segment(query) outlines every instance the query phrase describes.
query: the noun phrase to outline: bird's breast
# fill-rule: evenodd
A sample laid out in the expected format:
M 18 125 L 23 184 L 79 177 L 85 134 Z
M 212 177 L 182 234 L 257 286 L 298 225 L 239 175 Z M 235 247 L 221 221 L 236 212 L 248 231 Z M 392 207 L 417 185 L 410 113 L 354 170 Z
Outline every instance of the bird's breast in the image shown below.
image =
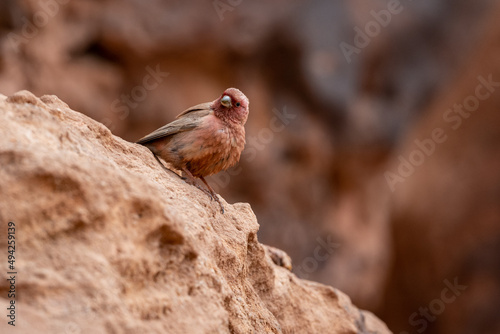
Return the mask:
M 210 115 L 194 130 L 184 133 L 179 143 L 178 147 L 182 147 L 180 154 L 182 154 L 187 169 L 195 176 L 202 176 L 211 175 L 227 169 L 238 162 L 245 143 L 245 134 L 244 127 L 240 125 L 236 126 L 231 124 L 227 124 Z

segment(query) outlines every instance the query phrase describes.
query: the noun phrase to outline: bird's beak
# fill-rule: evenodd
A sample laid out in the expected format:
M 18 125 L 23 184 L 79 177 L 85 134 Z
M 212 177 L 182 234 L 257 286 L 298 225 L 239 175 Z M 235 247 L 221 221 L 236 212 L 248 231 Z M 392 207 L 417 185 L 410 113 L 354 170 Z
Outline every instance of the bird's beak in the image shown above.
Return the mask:
M 221 104 L 226 107 L 229 108 L 232 106 L 231 99 L 231 97 L 227 95 L 223 96 L 221 100 Z

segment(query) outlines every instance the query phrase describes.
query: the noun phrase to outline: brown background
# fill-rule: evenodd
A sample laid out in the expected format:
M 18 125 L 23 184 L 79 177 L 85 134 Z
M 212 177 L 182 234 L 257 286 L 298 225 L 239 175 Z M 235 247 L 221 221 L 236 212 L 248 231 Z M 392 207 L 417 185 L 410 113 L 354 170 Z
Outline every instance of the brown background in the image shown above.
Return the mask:
M 144 1 L 13 0 L 0 2 L 0 93 L 7 95 L 24 88 L 37 95 L 55 94 L 75 109 L 109 126 L 115 135 L 133 141 L 173 119 L 175 115 L 191 105 L 216 99 L 226 87 L 238 87 L 249 97 L 251 113 L 247 125 L 247 150 L 237 168 L 208 180 L 230 202 L 250 202 L 260 223 L 259 240 L 289 252 L 298 276 L 333 285 L 348 294 L 358 306 L 376 312 L 395 333 L 500 333 L 500 90 L 494 92 L 454 130 L 443 118 L 448 109 L 474 95 L 479 75 L 500 83 L 500 8 L 493 0 L 469 1 L 401 1 L 400 10 L 348 63 L 339 46 L 342 41 L 353 45 L 356 26 L 362 29 L 374 19 L 370 11 L 387 10 L 388 2 L 363 0 L 347 1 L 219 1 L 228 10 L 218 13 L 213 1 Z M 401 157 L 408 160 L 418 149 L 414 140 L 425 141 L 439 127 L 446 137 L 392 192 L 383 173 L 398 171 Z M 450 303 L 440 302 L 444 288 L 455 281 L 467 288 Z M 168 74 L 156 82 L 147 77 L 153 68 Z M 334 245 L 327 256 L 317 248 L 328 241 Z M 122 94 L 135 96 L 128 106 L 121 99 Z M 292 116 L 286 124 L 278 117 L 285 111 Z M 425 307 L 435 312 L 427 319 L 420 313 Z M 153 89 L 144 90 L 144 80 L 157 86 Z

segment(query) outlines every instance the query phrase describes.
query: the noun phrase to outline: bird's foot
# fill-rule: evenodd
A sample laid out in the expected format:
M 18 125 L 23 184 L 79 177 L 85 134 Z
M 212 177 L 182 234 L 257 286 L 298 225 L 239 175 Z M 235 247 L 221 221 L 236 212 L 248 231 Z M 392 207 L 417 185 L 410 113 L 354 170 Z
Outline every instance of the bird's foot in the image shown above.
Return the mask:
M 199 176 L 199 177 L 204 183 L 207 186 L 208 190 L 204 188 L 203 188 L 197 183 L 195 178 L 190 171 L 184 168 L 183 171 L 185 172 L 186 176 L 181 178 L 187 183 L 196 187 L 200 190 L 202 191 L 210 197 L 211 201 L 216 200 L 214 201 L 218 202 L 221 209 L 221 213 L 223 214 L 226 212 L 222 203 L 215 192 L 206 181 L 203 176 Z
M 195 182 L 191 182 L 187 179 L 184 181 L 189 184 L 194 186 L 203 192 L 209 197 L 211 201 L 215 201 L 219 204 L 221 211 L 222 214 L 226 213 L 223 205 L 218 196 L 215 192 L 211 192 L 211 191 L 204 188 Z
M 222 215 L 223 213 L 224 215 L 225 211 L 224 207 L 217 194 L 215 193 L 214 192 L 211 196 L 211 199 L 214 199 L 217 203 L 218 201 L 218 203 L 220 207 Z
M 214 200 L 213 194 L 208 190 L 204 188 L 193 180 L 191 180 L 184 178 L 184 181 L 188 184 L 193 186 L 200 190 L 206 194 L 210 197 L 211 201 Z
M 226 213 L 224 207 L 217 194 L 207 182 L 202 175 L 200 178 L 207 187 L 210 193 L 211 199 L 212 199 L 219 203 L 221 211 L 222 214 Z
M 197 188 L 206 194 L 210 197 L 211 201 L 214 200 L 218 201 L 217 195 L 209 190 L 206 189 L 197 183 L 195 179 L 191 179 L 188 177 L 182 177 L 183 180 L 188 184 Z

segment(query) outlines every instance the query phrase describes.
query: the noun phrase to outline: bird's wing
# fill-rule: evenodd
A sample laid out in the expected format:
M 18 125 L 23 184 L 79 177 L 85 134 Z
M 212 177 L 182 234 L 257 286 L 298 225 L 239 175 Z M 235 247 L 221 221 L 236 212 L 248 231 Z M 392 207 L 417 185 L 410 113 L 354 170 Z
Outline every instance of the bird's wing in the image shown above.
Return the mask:
M 199 104 L 195 106 L 189 108 L 178 115 L 176 117 L 177 119 L 183 116 L 192 112 L 194 112 L 204 110 L 211 110 L 210 105 L 211 107 L 212 102 L 207 102 L 205 103 Z
M 211 113 L 211 109 L 192 109 L 199 107 L 197 106 L 187 110 L 178 116 L 177 115 L 177 119 L 172 122 L 167 124 L 160 128 L 147 135 L 136 142 L 136 143 L 140 144 L 144 144 L 155 140 L 173 135 L 180 132 L 188 131 L 198 126 L 202 122 L 202 118 L 207 115 Z

